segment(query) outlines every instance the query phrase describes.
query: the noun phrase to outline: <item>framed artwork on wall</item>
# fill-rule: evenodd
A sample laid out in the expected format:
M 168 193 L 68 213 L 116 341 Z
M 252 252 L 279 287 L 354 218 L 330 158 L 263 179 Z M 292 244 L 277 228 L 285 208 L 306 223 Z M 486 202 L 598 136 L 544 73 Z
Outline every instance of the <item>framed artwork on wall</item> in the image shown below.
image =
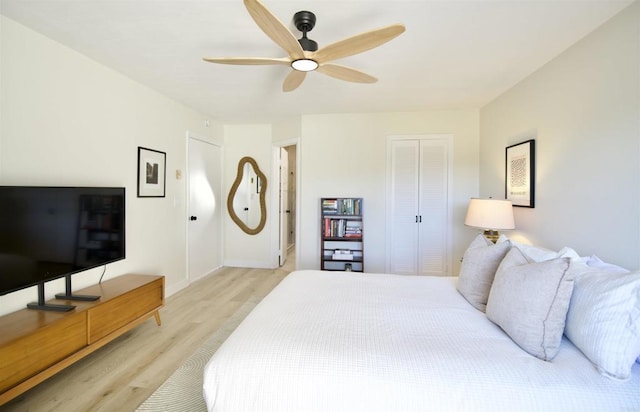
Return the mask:
M 506 147 L 505 170 L 505 198 L 512 201 L 513 206 L 527 207 L 531 208 L 535 208 L 535 140 L 533 139 Z
M 137 197 L 165 197 L 166 179 L 166 153 L 148 148 L 138 147 L 138 188 Z

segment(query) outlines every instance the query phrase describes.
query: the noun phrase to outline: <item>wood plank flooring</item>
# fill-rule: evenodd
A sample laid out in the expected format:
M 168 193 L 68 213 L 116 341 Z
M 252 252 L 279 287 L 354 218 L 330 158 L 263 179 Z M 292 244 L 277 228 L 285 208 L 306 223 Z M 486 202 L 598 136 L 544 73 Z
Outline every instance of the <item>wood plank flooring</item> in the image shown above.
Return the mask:
M 122 412 L 133 411 L 149 396 L 227 319 L 250 298 L 266 296 L 293 268 L 295 257 L 291 257 L 283 267 L 275 270 L 236 268 L 224 268 L 166 299 L 165 306 L 161 311 L 162 326 L 158 327 L 152 318 L 148 321 L 0 408 L 0 411 L 61 411 L 115 411 Z

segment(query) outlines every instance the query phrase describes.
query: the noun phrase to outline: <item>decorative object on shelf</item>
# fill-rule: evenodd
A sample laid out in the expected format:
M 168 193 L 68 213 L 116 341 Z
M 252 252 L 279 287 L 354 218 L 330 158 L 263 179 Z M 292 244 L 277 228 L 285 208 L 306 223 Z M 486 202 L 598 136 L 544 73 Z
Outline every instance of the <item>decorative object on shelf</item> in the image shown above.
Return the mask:
M 505 199 L 512 201 L 513 206 L 528 207 L 535 208 L 535 140 L 531 139 L 524 142 L 513 145 L 506 148 L 505 170 Z
M 238 226 L 242 230 L 247 234 L 254 235 L 262 231 L 266 222 L 266 195 L 267 181 L 266 177 L 259 167 L 255 159 L 247 156 L 240 159 L 238 164 L 237 175 L 229 193 L 227 200 L 227 208 L 231 218 Z
M 362 202 L 362 198 L 321 198 L 321 270 L 344 271 L 364 272 Z
M 471 198 L 469 204 L 464 224 L 468 226 L 484 229 L 484 235 L 495 244 L 499 236 L 498 230 L 508 230 L 515 229 L 514 217 L 513 213 L 512 202 L 509 200 L 487 199 Z
M 138 147 L 138 188 L 137 197 L 165 197 L 166 181 L 166 153 L 148 148 Z

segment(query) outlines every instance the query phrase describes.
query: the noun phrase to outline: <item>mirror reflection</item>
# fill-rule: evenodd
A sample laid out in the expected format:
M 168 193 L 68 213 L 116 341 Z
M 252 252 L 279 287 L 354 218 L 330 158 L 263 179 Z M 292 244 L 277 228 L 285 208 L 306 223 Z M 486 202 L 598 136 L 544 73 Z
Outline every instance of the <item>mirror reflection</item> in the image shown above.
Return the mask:
M 259 187 L 258 176 L 251 163 L 245 163 L 243 168 L 242 179 L 233 199 L 233 205 L 236 215 L 250 228 L 256 228 L 260 220 L 259 194 L 260 192 Z
M 237 175 L 230 192 L 227 204 L 229 213 L 232 219 L 242 230 L 249 234 L 258 234 L 262 229 L 266 221 L 266 209 L 265 205 L 266 185 L 266 177 L 259 168 L 256 161 L 250 157 L 244 157 L 239 162 L 237 171 Z

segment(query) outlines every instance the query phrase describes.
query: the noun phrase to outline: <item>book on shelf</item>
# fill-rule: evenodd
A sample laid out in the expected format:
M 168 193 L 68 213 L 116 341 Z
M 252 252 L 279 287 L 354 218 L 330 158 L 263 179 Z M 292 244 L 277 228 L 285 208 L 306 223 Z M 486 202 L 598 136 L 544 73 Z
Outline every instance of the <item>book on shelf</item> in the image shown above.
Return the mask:
M 338 254 L 334 254 L 332 257 L 333 260 L 345 260 L 352 261 L 354 260 L 354 256 L 352 255 Z
M 322 202 L 322 212 L 326 214 L 337 214 L 338 212 L 338 200 L 336 199 L 323 199 Z
M 345 225 L 345 232 L 344 236 L 346 237 L 357 238 L 361 238 L 362 236 L 362 222 L 360 221 L 355 221 L 351 220 L 351 221 L 348 220 Z
M 362 226 L 360 221 L 355 221 L 347 219 L 342 219 L 325 217 L 323 221 L 323 227 L 324 237 L 332 237 L 341 238 L 345 237 L 350 238 L 362 238 Z
M 322 199 L 322 214 L 328 214 L 351 215 L 357 216 L 361 215 L 361 198 L 336 198 L 328 199 L 324 198 L 326 199 Z
M 326 256 L 330 257 L 334 255 L 335 254 L 352 254 L 354 257 L 359 258 L 357 257 L 362 257 L 363 253 L 362 250 L 356 249 L 340 249 L 326 248 L 328 249 L 323 249 L 323 254 Z
M 353 260 L 354 256 L 351 250 L 345 249 L 335 249 L 333 255 L 332 254 L 332 259 L 337 260 Z
M 346 230 L 346 224 L 344 219 L 340 219 L 324 218 L 324 233 L 325 237 L 344 237 Z

